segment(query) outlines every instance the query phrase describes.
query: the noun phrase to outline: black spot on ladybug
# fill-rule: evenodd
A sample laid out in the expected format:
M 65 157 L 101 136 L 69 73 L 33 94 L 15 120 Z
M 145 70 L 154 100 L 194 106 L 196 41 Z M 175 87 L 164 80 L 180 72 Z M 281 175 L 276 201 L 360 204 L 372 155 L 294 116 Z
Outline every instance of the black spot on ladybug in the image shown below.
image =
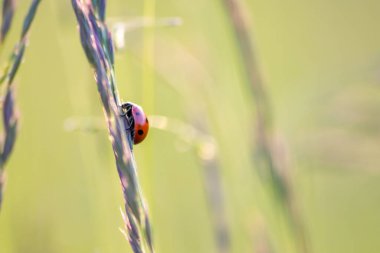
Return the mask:
M 137 131 L 139 135 L 143 135 L 144 131 L 140 129 Z
M 136 112 L 136 116 L 140 116 L 140 112 Z

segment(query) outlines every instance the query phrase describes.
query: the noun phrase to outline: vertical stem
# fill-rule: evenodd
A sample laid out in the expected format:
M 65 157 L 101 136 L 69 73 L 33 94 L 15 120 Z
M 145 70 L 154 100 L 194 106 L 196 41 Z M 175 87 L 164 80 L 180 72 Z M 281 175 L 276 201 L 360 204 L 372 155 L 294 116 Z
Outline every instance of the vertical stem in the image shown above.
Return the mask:
M 3 191 L 5 180 L 5 178 L 4 180 L 5 176 L 3 168 L 0 168 L 0 210 L 1 210 L 3 195 Z
M 155 99 L 154 61 L 155 53 L 155 35 L 156 9 L 156 0 L 144 0 L 144 19 L 148 20 L 154 25 L 144 27 L 143 32 L 143 62 L 142 93 L 142 103 L 144 107 L 147 114 L 153 114 L 155 110 L 154 111 Z M 153 158 L 153 145 L 147 145 L 145 153 L 145 165 L 149 167 L 154 167 Z M 146 191 L 149 196 L 152 196 L 153 191 L 153 179 L 151 175 L 147 175 L 145 176 L 147 183 L 147 189 Z
M 1 78 L 0 79 L 0 85 L 6 82 L 5 93 L 2 98 L 1 104 L 3 123 L 3 130 L 1 142 L 0 165 L 0 208 L 2 203 L 5 172 L 5 165 L 9 158 L 13 150 L 16 141 L 18 122 L 18 114 L 16 108 L 15 98 L 13 92 L 13 82 L 23 58 L 27 42 L 27 36 L 41 0 L 33 0 L 23 21 L 22 31 L 19 40 L 15 46 L 7 63 Z M 11 3 L 12 9 L 12 14 L 5 19 L 5 20 L 13 17 L 14 2 L 12 0 L 4 2 L 3 8 Z M 2 43 L 7 32 L 2 31 L 1 41 Z M 10 26 L 5 29 L 8 31 Z M 4 8 L 3 11 L 3 16 L 7 11 L 4 14 Z M 9 20 L 5 22 L 11 22 Z M 4 23 L 4 16 L 3 21 Z
M 82 46 L 89 62 L 93 67 L 99 94 L 102 102 L 106 120 L 108 125 L 109 135 L 114 152 L 115 161 L 123 192 L 125 203 L 125 220 L 126 234 L 132 248 L 135 253 L 146 253 L 145 246 L 146 244 L 149 248 L 150 253 L 154 252 L 152 241 L 150 222 L 138 180 L 137 169 L 132 150 L 132 143 L 130 130 L 126 127 L 126 123 L 120 115 L 119 108 L 120 102 L 114 74 L 114 58 L 111 34 L 103 20 L 105 19 L 105 0 L 95 0 L 91 2 L 84 0 L 72 0 L 72 5 L 78 21 L 80 37 Z
M 288 219 L 290 224 L 293 228 L 299 252 L 311 252 L 307 246 L 305 238 L 305 232 L 303 223 L 301 219 L 298 215 L 294 197 L 291 193 L 289 182 L 280 174 L 275 162 L 275 158 L 271 152 L 272 146 L 271 140 L 272 118 L 271 104 L 267 95 L 259 69 L 257 65 L 256 56 L 247 24 L 242 12 L 242 8 L 240 8 L 238 0 L 222 0 L 232 24 L 238 46 L 238 49 L 242 60 L 245 73 L 251 92 L 252 97 L 255 104 L 256 114 L 256 142 L 257 148 L 253 147 L 256 163 L 261 173 L 268 175 L 271 181 L 272 190 L 276 199 L 278 199 L 284 209 L 283 210 Z
M 142 89 L 144 107 L 149 114 L 154 113 L 154 73 L 153 69 L 154 63 L 154 46 L 155 36 L 154 25 L 144 28 L 143 45 L 143 91 Z M 155 18 L 155 0 L 144 0 L 144 17 L 150 20 L 154 24 L 156 19 Z
M 206 191 L 207 202 L 209 206 L 213 224 L 214 235 L 217 245 L 217 253 L 227 253 L 231 251 L 230 242 L 230 236 L 227 222 L 226 218 L 225 207 L 225 202 L 223 192 L 223 188 L 221 184 L 220 171 L 220 167 L 216 158 L 208 160 L 203 159 L 204 186 Z

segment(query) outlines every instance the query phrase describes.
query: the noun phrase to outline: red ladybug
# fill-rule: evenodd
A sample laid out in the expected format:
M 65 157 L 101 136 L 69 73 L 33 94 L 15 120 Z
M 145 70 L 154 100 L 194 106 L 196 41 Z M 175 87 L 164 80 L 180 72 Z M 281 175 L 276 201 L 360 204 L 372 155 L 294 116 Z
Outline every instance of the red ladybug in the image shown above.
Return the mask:
M 128 102 L 122 104 L 122 108 L 123 112 L 122 116 L 126 119 L 127 123 L 128 131 L 129 129 L 131 133 L 135 145 L 143 141 L 146 137 L 148 133 L 149 129 L 149 123 L 147 118 L 146 115 L 141 107 L 135 104 Z

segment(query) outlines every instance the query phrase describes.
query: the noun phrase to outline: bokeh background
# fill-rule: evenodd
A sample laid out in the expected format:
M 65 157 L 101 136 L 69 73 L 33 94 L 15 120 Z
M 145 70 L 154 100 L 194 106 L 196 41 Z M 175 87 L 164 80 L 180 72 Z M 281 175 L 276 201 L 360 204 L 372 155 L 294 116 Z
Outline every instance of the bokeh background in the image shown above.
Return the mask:
M 303 238 L 308 246 L 306 253 L 377 253 L 380 249 L 380 121 L 378 115 L 380 111 L 380 2 L 376 0 L 293 1 L 253 0 L 241 1 L 241 6 L 248 24 L 259 68 L 271 106 L 273 123 L 269 132 L 280 151 L 274 154 L 286 170 L 280 172 L 287 180 L 297 207 L 297 220 L 302 223 L 302 236 L 296 231 L 267 180 L 263 180 L 255 165 L 252 146 L 255 135 L 255 105 L 246 78 L 234 31 L 223 1 L 108 1 L 107 14 L 112 28 L 116 20 L 131 23 L 144 16 L 151 19 L 174 17 L 182 19 L 180 26 L 152 26 L 136 28 L 126 33 L 125 46 L 116 56 L 116 75 L 122 99 L 143 105 L 147 115 L 159 115 L 170 119 L 166 125 L 154 118 L 152 124 L 164 129 L 152 128 L 146 141 L 135 147 L 141 185 L 150 209 L 156 252 L 217 252 L 222 252 L 215 237 L 214 227 L 221 219 L 230 238 L 224 252 L 254 252 L 258 253 L 299 252 L 299 238 Z M 93 76 L 80 45 L 77 28 L 70 1 L 44 0 L 41 5 L 33 25 L 25 60 L 17 77 L 17 97 L 21 118 L 21 125 L 15 149 L 7 166 L 7 181 L 4 201 L 0 216 L 0 253 L 101 253 L 132 252 L 128 243 L 118 229 L 124 226 L 119 209 L 123 204 L 123 198 Z M 5 59 L 19 32 L 29 1 L 20 0 L 11 33 L 1 57 Z M 210 175 L 208 168 L 212 157 L 212 177 L 222 197 L 212 209 L 208 193 Z M 72 125 L 80 126 L 73 130 Z

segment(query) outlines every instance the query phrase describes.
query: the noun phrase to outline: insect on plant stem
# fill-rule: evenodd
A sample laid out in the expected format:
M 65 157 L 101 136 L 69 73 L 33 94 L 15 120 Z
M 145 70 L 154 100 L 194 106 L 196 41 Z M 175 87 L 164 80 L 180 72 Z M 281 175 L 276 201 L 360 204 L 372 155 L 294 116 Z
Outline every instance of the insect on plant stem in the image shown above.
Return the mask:
M 116 83 L 114 68 L 114 54 L 112 37 L 105 22 L 105 0 L 94 0 L 90 1 L 80 0 L 72 0 L 72 5 L 78 22 L 79 28 L 80 40 L 86 56 L 94 71 L 96 81 L 98 90 L 102 103 L 106 121 L 108 125 L 109 135 L 114 153 L 116 165 L 121 184 L 125 202 L 125 225 L 127 238 L 132 248 L 135 253 L 147 253 L 146 248 L 152 253 L 154 252 L 150 222 L 146 206 L 138 179 L 136 162 L 132 151 L 133 143 L 131 130 L 121 116 L 121 105 Z

